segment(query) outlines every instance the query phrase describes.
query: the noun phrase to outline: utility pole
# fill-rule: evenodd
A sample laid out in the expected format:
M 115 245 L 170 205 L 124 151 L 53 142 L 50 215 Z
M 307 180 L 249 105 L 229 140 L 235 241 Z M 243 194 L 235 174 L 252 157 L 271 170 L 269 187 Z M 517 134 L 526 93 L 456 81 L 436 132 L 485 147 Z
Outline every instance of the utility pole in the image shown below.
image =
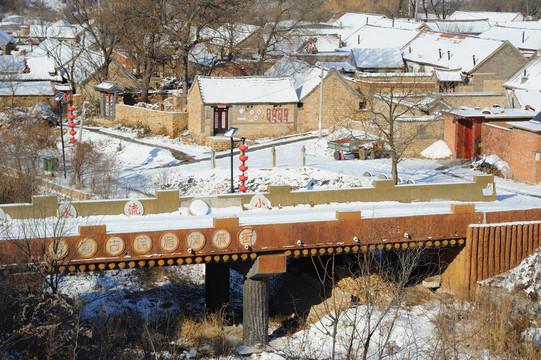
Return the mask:
M 319 127 L 318 125 L 319 130 L 318 135 L 318 139 L 321 139 L 322 135 L 322 118 L 323 98 L 323 83 L 324 71 L 324 67 L 322 63 L 321 65 L 321 71 L 320 88 L 320 92 L 319 121 Z
M 414 16 L 416 23 L 418 20 L 418 0 L 415 0 L 415 16 Z

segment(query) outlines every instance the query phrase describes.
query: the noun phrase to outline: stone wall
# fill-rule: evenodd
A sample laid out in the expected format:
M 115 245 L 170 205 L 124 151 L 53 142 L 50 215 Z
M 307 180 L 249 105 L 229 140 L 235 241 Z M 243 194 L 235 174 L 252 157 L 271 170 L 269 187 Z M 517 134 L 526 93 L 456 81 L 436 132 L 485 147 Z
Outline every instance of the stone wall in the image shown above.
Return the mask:
M 140 126 L 149 128 L 154 134 L 160 134 L 167 135 L 173 138 L 178 136 L 183 131 L 187 129 L 188 113 L 184 112 L 170 112 L 148 109 L 120 104 L 116 104 L 116 119 L 113 123 L 117 124 L 118 123 L 128 126 Z
M 14 96 L 13 101 L 14 107 L 30 107 L 34 106 L 37 102 L 43 103 L 50 106 L 51 108 L 55 108 L 54 96 Z M 12 108 L 12 96 L 0 96 L 0 111 L 4 111 L 8 108 Z

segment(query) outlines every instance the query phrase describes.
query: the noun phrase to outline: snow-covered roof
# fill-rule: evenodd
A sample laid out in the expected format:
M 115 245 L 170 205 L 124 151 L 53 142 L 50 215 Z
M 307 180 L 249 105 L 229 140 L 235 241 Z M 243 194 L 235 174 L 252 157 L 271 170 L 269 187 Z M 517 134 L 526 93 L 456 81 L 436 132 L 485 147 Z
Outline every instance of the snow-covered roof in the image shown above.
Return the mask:
M 231 23 L 224 25 L 215 30 L 213 29 L 205 29 L 203 36 L 211 39 L 211 43 L 222 46 L 230 45 L 234 46 L 242 42 L 260 28 L 259 26 L 246 24 L 234 23 Z
M 16 74 L 21 72 L 25 70 L 26 66 L 24 59 L 25 58 L 21 56 L 9 55 L 2 55 L 0 58 L 0 73 L 5 73 Z
M 453 70 L 437 70 L 435 71 L 436 77 L 439 81 L 454 81 L 454 82 L 463 80 L 462 78 L 461 71 Z
M 525 108 L 528 106 L 531 108 L 539 110 L 541 109 L 541 90 L 535 89 L 514 89 L 514 94 L 519 104 L 520 108 Z
M 287 56 L 283 56 L 270 68 L 263 75 L 270 77 L 291 76 L 304 70 L 310 68 L 310 64 L 304 61 L 291 57 Z
M 403 56 L 406 61 L 431 65 L 437 68 L 450 69 L 460 69 L 464 72 L 470 71 L 478 64 L 498 49 L 503 43 L 502 41 L 483 39 L 470 36 L 425 31 L 412 41 L 408 47 L 403 49 Z
M 206 50 L 205 44 L 200 43 L 195 45 L 195 47 L 190 51 L 189 56 L 189 61 L 205 66 L 212 66 L 215 62 L 217 60 L 217 56 L 213 54 Z
M 75 39 L 77 34 L 81 32 L 84 29 L 80 26 L 76 25 L 64 26 L 60 23 L 56 23 L 52 25 L 31 25 L 29 31 L 26 36 L 29 37 L 43 38 L 58 39 Z
M 83 82 L 95 73 L 98 68 L 103 64 L 104 60 L 102 55 L 96 52 L 91 51 L 78 45 L 52 39 L 45 39 L 32 53 L 33 56 L 47 56 L 55 63 L 56 68 L 61 68 L 63 72 L 73 72 L 73 80 L 77 83 Z
M 0 96 L 40 96 L 38 95 L 46 96 L 50 96 L 54 95 L 54 91 L 51 82 L 47 81 L 30 81 L 12 82 L 8 85 L 0 81 Z
M 531 119 L 538 113 L 531 110 L 519 109 L 490 108 L 485 108 L 483 109 L 462 109 L 447 111 L 448 113 L 462 117 L 468 118 L 473 117 L 481 117 L 487 119 L 501 119 L 516 118 Z
M 335 52 L 340 46 L 340 41 L 338 35 L 317 35 L 308 37 L 313 41 L 318 53 L 329 52 Z
M 450 20 L 466 20 L 483 19 L 487 19 L 492 22 L 502 22 L 519 21 L 523 21 L 524 19 L 523 15 L 518 12 L 499 12 L 477 11 L 461 11 L 457 10 L 447 18 Z
M 450 33 L 471 34 L 479 34 L 488 30 L 491 28 L 491 23 L 487 20 L 437 20 L 439 21 L 429 22 L 425 25 L 432 30 L 437 31 Z
M 198 85 L 204 103 L 209 104 L 231 104 L 282 103 L 293 103 L 299 101 L 291 78 L 286 77 L 215 77 L 197 76 Z
M 541 29 L 524 29 L 507 27 L 495 26 L 478 36 L 482 38 L 505 41 L 506 40 L 510 41 L 514 46 L 520 49 L 537 50 L 541 48 Z
M 381 18 L 375 22 L 375 25 L 383 27 L 394 28 L 398 29 L 411 30 L 418 30 L 422 25 L 422 23 L 416 22 L 412 20 L 404 19 L 395 19 Z
M 524 122 L 526 121 L 518 122 L 509 122 L 505 123 L 515 128 L 517 128 L 533 132 L 540 133 L 541 133 L 541 123 L 538 121 L 530 120 L 532 121 Z
M 351 73 L 356 71 L 356 68 L 347 62 L 317 62 L 315 67 L 319 67 L 323 66 L 325 70 L 329 70 L 333 68 L 339 70 L 337 71 L 342 71 Z
M 342 41 L 344 41 L 347 48 L 397 48 L 395 47 L 402 48 L 414 39 L 422 30 L 411 30 L 372 25 L 365 25 L 353 32 L 347 37 L 342 37 Z
M 369 24 L 374 24 L 386 16 L 382 15 L 374 14 L 359 13 L 355 12 L 347 12 L 339 18 L 334 20 L 329 21 L 328 24 L 336 26 L 337 28 L 336 32 L 343 40 L 349 37 L 356 31 L 363 26 Z
M 534 57 L 512 76 L 506 81 L 502 85 L 507 88 L 518 89 L 541 90 L 541 57 Z
M 1 40 L 6 43 L 15 43 L 15 39 L 5 32 L 6 31 L 0 30 L 0 40 Z
M 404 67 L 404 63 L 401 52 L 399 48 L 355 48 L 351 50 L 350 63 L 354 63 L 357 69 L 369 69 L 402 68 Z

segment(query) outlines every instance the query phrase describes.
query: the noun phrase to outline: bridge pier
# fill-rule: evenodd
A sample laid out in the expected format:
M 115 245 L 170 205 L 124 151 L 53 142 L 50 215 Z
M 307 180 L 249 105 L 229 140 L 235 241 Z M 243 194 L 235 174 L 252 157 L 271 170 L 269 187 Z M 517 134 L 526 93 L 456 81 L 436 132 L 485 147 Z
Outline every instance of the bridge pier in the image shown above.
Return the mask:
M 262 255 L 257 258 L 247 272 L 244 283 L 243 294 L 243 345 L 250 346 L 264 345 L 268 343 L 268 330 L 269 324 L 268 320 L 269 312 L 269 299 L 270 293 L 269 280 L 270 276 L 282 274 L 286 272 L 286 256 L 282 254 L 277 255 Z
M 269 282 L 269 277 L 263 277 L 259 278 L 248 278 L 244 281 L 243 302 L 243 343 L 248 346 L 263 345 L 268 343 L 268 336 L 269 296 L 270 291 Z
M 221 263 L 207 263 L 205 266 L 205 307 L 207 312 L 211 313 L 217 311 L 229 302 L 230 271 L 230 269 L 228 265 Z

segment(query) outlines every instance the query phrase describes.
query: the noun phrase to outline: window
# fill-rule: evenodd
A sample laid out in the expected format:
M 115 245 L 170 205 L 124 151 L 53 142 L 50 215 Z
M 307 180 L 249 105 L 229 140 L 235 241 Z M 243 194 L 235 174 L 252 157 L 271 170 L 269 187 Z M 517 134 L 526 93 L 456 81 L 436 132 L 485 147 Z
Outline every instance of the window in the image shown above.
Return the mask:
M 366 109 L 367 104 L 365 100 L 361 101 L 359 103 L 359 109 Z

